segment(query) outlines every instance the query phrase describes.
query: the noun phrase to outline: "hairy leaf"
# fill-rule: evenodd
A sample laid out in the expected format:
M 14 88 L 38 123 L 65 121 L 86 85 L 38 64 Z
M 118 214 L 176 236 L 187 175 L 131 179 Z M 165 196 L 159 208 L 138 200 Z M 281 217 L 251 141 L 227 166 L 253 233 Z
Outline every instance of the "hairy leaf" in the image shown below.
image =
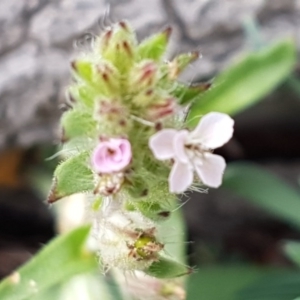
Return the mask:
M 251 202 L 264 208 L 271 213 L 299 227 L 300 227 L 300 219 L 299 215 L 300 209 L 300 194 L 292 188 L 292 187 L 269 172 L 260 167 L 253 164 L 245 163 L 235 163 L 229 165 L 226 171 L 223 183 L 223 187 Z

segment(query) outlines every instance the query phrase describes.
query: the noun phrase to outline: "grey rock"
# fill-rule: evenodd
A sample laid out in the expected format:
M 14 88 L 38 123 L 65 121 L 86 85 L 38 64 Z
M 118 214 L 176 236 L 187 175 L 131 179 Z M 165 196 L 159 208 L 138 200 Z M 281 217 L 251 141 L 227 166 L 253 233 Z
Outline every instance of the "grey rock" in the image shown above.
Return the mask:
M 244 0 L 154 0 L 146 2 L 135 0 L 113 0 L 109 1 L 99 0 L 29 0 L 25 1 L 12 0 L 0 2 L 0 148 L 15 145 L 29 146 L 35 143 L 50 142 L 56 138 L 59 115 L 58 105 L 63 101 L 64 89 L 69 80 L 68 65 L 70 59 L 78 49 L 72 45 L 87 32 L 99 34 L 105 24 L 122 19 L 130 20 L 140 39 L 169 25 L 174 26 L 174 33 L 169 51 L 170 56 L 184 51 L 199 50 L 203 57 L 183 75 L 183 80 L 188 80 L 210 78 L 229 64 L 251 46 L 245 32 L 245 22 L 251 18 L 256 18 L 260 26 L 260 32 L 262 39 L 268 42 L 287 36 L 293 36 L 300 50 L 300 0 L 254 0 L 250 1 Z M 110 3 L 110 15 L 104 18 L 108 3 Z

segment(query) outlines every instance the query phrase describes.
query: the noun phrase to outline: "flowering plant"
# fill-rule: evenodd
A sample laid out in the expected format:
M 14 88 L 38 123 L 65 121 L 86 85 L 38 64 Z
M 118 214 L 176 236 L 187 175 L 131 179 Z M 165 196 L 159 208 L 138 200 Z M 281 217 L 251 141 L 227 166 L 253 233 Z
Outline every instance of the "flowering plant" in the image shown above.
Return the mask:
M 193 270 L 166 253 L 161 223 L 171 215 L 171 205 L 176 202 L 176 194 L 204 186 L 219 187 L 226 164 L 223 158 L 210 152 L 214 149 L 220 147 L 231 138 L 233 131 L 233 120 L 226 114 L 215 112 L 203 116 L 194 130 L 185 120 L 188 107 L 195 97 L 205 91 L 210 85 L 201 84 L 195 87 L 189 87 L 177 81 L 181 72 L 199 56 L 196 52 L 182 54 L 169 61 L 164 59 L 171 30 L 170 28 L 139 43 L 133 31 L 127 22 L 122 21 L 105 30 L 93 43 L 91 53 L 83 53 L 71 63 L 73 81 L 68 90 L 70 109 L 63 114 L 61 121 L 63 132 L 64 149 L 68 157 L 56 169 L 52 188 L 49 198 L 49 204 L 77 192 L 85 192 L 89 194 L 89 205 L 92 212 L 93 225 L 92 232 L 96 241 L 99 258 L 106 271 L 115 268 L 122 271 L 141 272 L 146 276 L 171 279 L 188 274 Z M 178 291 L 178 283 L 169 292 L 175 296 Z M 156 281 L 162 287 L 167 283 Z M 194 170 L 198 176 L 194 179 Z
M 211 152 L 226 143 L 233 135 L 233 121 L 227 114 L 234 114 L 255 102 L 290 74 L 295 62 L 295 53 L 292 41 L 284 41 L 247 57 L 239 64 L 221 74 L 215 81 L 215 86 L 202 95 L 208 88 L 210 84 L 184 85 L 178 81 L 178 77 L 188 64 L 198 57 L 197 53 L 182 54 L 169 61 L 164 59 L 170 32 L 170 28 L 139 43 L 127 22 L 120 22 L 105 30 L 92 44 L 92 51 L 82 54 L 71 63 L 73 80 L 67 91 L 69 108 L 61 118 L 64 161 L 56 168 L 52 188 L 48 198 L 49 204 L 74 194 L 72 206 L 68 206 L 68 200 L 60 202 L 67 208 L 59 219 L 79 218 L 85 206 L 91 226 L 83 226 L 55 239 L 29 262 L 6 278 L 0 284 L 0 298 L 4 300 L 39 299 L 77 299 L 94 294 L 96 298 L 111 299 L 110 293 L 100 279 L 92 274 L 71 278 L 75 275 L 93 271 L 101 265 L 104 272 L 111 271 L 123 292 L 135 299 L 185 299 L 183 276 L 192 272 L 192 268 L 185 265 L 180 244 L 182 232 L 176 195 L 191 190 L 201 190 L 201 186 L 218 187 L 222 182 L 225 163 L 224 158 Z M 232 188 L 236 185 L 239 193 L 270 208 L 285 219 L 290 218 L 296 225 L 300 222 L 295 207 L 299 207 L 297 196 L 287 192 L 291 212 L 286 211 L 288 198 L 282 203 L 282 190 L 288 190 L 281 182 L 270 177 L 259 169 L 245 165 L 232 168 L 224 182 Z M 174 248 L 167 239 L 170 224 L 176 244 Z M 299 245 L 290 244 L 291 257 L 297 257 Z M 87 252 L 86 241 L 89 235 L 92 247 Z M 270 191 L 277 196 L 271 202 L 267 196 Z M 99 259 L 95 261 L 93 252 L 96 248 Z M 257 188 L 262 191 L 261 195 L 256 192 Z M 67 292 L 61 290 L 63 284 Z M 87 197 L 81 197 L 83 191 Z

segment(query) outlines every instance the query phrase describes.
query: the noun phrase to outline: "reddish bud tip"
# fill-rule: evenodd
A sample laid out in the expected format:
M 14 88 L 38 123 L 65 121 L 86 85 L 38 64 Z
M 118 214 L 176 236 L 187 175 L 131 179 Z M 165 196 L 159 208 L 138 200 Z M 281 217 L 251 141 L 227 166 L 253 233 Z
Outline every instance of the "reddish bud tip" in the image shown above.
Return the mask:
M 163 32 L 166 36 L 168 40 L 172 32 L 172 28 L 170 26 L 166 28 Z
M 109 82 L 109 77 L 108 73 L 104 72 L 102 73 L 102 77 L 105 82 Z
M 50 192 L 47 199 L 48 204 L 51 204 L 61 199 L 63 197 L 58 196 L 57 193 L 56 189 L 57 185 L 57 178 L 54 178 L 53 181 Z
M 122 127 L 125 127 L 127 123 L 126 124 L 126 120 L 122 119 L 119 121 L 119 125 Z
M 156 71 L 156 67 L 153 63 L 149 63 L 145 65 L 142 70 L 142 74 L 140 78 L 140 82 L 141 82 L 149 80 L 149 82 L 147 83 L 151 84 L 151 80 L 153 76 L 153 75 Z
M 76 71 L 77 71 L 77 66 L 76 61 L 73 61 L 69 64 L 71 64 L 71 68 Z
M 119 24 L 120 27 L 127 31 L 129 31 L 129 29 L 127 23 L 124 21 L 120 21 Z
M 60 141 L 62 144 L 66 143 L 69 139 L 67 137 L 65 133 L 65 129 L 63 127 L 61 130 Z
M 169 211 L 163 211 L 157 214 L 160 216 L 166 218 L 170 216 L 171 212 Z
M 132 50 L 128 42 L 127 41 L 123 41 L 122 45 L 124 49 L 129 56 L 132 56 Z
M 190 53 L 193 60 L 194 60 L 198 59 L 200 55 L 199 51 L 194 51 Z
M 159 131 L 163 129 L 163 124 L 160 122 L 156 122 L 155 125 L 155 130 L 158 131 Z
M 148 96 L 152 96 L 154 92 L 152 89 L 150 89 L 146 91 L 145 95 Z
M 103 36 L 103 41 L 105 46 L 107 46 L 112 36 L 112 32 L 113 33 L 111 29 L 107 31 L 106 31 Z

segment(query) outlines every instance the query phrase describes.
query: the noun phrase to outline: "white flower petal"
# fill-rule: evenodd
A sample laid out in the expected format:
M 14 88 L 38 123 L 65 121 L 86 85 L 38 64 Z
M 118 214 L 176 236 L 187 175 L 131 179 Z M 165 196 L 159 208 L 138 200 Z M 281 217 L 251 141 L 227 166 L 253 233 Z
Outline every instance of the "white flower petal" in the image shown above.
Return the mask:
M 204 156 L 202 160 L 198 162 L 195 161 L 195 165 L 194 166 L 197 173 L 202 182 L 206 185 L 210 187 L 216 188 L 220 186 L 222 182 L 222 178 L 226 165 L 226 163 L 223 157 L 207 152 L 208 153 L 204 153 Z
M 152 136 L 150 137 L 149 142 L 149 146 L 153 153 L 155 157 L 159 160 L 164 160 L 169 159 L 174 157 L 175 153 L 174 154 L 173 141 L 175 136 L 178 132 L 177 130 L 173 129 L 163 129 Z
M 182 193 L 187 190 L 192 183 L 193 181 L 193 169 L 191 165 L 190 164 L 186 164 L 176 161 L 175 162 L 170 173 L 169 178 L 169 189 L 171 193 Z
M 234 123 L 233 119 L 226 114 L 215 112 L 211 112 L 202 117 L 199 123 L 195 129 L 190 133 L 190 138 L 194 139 L 199 140 L 199 144 L 200 143 L 208 148 L 213 149 L 217 148 L 222 146 L 229 141 L 233 134 L 233 127 Z
M 186 153 L 186 151 L 185 147 L 186 141 L 189 135 L 189 132 L 186 130 L 180 130 L 175 136 L 173 142 L 173 146 L 176 157 L 176 159 L 180 161 L 182 163 L 188 163 L 189 161 L 189 159 Z

